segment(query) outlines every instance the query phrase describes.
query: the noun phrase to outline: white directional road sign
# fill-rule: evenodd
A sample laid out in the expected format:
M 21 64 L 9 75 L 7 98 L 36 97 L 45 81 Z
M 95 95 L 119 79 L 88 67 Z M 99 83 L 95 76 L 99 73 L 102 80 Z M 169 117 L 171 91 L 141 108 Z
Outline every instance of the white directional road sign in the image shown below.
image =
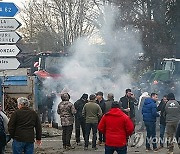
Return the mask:
M 18 42 L 21 38 L 19 34 L 15 32 L 0 32 L 0 44 L 14 44 Z
M 18 68 L 20 64 L 18 60 L 15 58 L 0 58 L 0 70 L 16 69 Z
M 13 57 L 11 56 L 15 57 L 20 51 L 20 49 L 15 45 L 0 45 L 0 57 Z
M 21 23 L 14 18 L 0 18 L 0 31 L 13 31 L 20 27 L 21 25 Z

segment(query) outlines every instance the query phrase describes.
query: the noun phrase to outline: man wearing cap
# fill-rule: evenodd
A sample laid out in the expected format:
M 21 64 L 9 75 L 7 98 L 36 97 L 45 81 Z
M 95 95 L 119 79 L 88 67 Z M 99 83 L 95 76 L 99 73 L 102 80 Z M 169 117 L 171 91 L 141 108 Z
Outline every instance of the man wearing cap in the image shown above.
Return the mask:
M 26 154 L 33 154 L 34 152 L 34 139 L 35 133 L 36 135 L 36 142 L 39 146 L 41 143 L 41 138 L 42 130 L 40 122 L 40 120 L 37 113 L 29 108 L 30 103 L 28 99 L 24 97 L 21 97 L 17 99 L 18 106 L 18 110 L 15 111 L 11 116 L 10 120 L 8 124 L 8 129 L 10 134 L 13 139 L 12 147 L 13 149 L 13 154 L 22 154 L 23 152 Z M 34 131 L 35 128 L 36 133 Z
M 106 137 L 105 146 L 105 154 L 113 154 L 115 150 L 118 154 L 126 154 L 127 152 L 127 138 L 132 134 L 134 130 L 134 126 L 131 120 L 120 108 L 119 102 L 115 101 L 114 103 L 113 101 L 110 111 L 105 114 L 102 118 L 98 126 L 98 130 L 103 133 Z
M 100 91 L 96 93 L 96 102 L 100 107 L 102 111 L 103 116 L 105 113 L 105 101 L 103 97 L 103 92 Z M 104 145 L 105 141 L 105 137 L 100 131 L 99 134 L 99 138 L 98 145 Z M 100 119 L 99 120 L 100 122 Z
M 76 141 L 77 145 L 81 145 L 80 140 L 80 127 L 81 127 L 83 135 L 84 141 L 85 139 L 85 120 L 83 116 L 82 115 L 82 111 L 84 106 L 87 102 L 88 96 L 88 94 L 83 94 L 80 99 L 75 102 L 74 105 L 76 110 L 75 119 L 75 133 Z

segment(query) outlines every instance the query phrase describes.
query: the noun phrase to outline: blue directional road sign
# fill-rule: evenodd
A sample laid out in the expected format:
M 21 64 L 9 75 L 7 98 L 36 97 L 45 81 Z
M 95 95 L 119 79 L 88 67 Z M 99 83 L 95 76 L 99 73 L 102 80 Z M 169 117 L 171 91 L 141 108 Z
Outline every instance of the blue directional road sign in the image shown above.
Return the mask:
M 10 2 L 0 2 L 0 16 L 3 17 L 14 17 L 19 11 L 19 9 L 14 3 Z

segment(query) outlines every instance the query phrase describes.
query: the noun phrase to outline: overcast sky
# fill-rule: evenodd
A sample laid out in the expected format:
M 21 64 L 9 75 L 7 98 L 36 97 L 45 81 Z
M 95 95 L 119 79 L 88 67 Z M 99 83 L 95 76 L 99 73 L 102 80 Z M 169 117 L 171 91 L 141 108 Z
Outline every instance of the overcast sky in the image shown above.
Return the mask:
M 22 7 L 22 2 L 28 1 L 26 0 L 1 0 L 4 2 L 14 2 L 17 6 Z

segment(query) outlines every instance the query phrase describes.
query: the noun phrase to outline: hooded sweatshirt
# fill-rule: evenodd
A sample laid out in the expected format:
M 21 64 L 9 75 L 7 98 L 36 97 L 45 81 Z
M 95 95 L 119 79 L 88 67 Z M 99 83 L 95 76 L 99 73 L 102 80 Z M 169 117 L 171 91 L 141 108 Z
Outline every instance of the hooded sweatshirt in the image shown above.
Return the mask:
M 107 146 L 122 147 L 127 145 L 127 137 L 131 135 L 132 134 L 134 130 L 134 126 L 132 122 L 128 116 L 118 108 L 111 108 L 110 111 L 103 116 L 98 126 L 98 130 L 106 136 L 106 141 L 105 143 Z

